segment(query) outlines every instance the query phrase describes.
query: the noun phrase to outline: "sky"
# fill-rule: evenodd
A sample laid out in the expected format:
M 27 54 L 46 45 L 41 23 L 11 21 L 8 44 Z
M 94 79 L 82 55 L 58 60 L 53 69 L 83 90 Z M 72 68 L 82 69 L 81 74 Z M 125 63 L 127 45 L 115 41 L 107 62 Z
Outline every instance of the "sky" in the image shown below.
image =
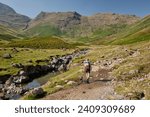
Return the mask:
M 32 18 L 36 17 L 41 11 L 50 12 L 60 12 L 75 11 L 83 15 L 87 16 L 92 15 L 98 13 L 107 13 L 107 12 L 111 13 L 128 14 L 135 15 L 143 17 L 149 14 L 150 14 L 150 0 L 0 0 L 0 2 L 8 5 L 14 9 L 17 12 L 21 14 L 26 15 Z

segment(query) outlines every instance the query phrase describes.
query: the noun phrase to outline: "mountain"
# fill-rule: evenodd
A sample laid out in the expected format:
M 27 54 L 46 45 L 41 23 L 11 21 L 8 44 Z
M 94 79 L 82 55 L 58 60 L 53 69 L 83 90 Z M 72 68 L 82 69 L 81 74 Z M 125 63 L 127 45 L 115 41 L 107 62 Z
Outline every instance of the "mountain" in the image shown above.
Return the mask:
M 115 38 L 112 38 L 110 42 L 108 40 L 108 43 L 115 44 L 129 44 L 142 41 L 149 41 L 150 39 L 150 15 L 149 15 L 145 17 L 136 23 L 132 25 L 131 25 L 124 29 L 121 33 L 117 34 Z
M 27 48 L 42 49 L 57 49 L 68 48 L 72 49 L 70 48 L 75 48 L 76 46 L 76 44 L 71 44 L 66 42 L 60 38 L 52 37 L 43 37 L 37 38 L 38 37 L 34 38 L 33 38 L 21 40 L 14 41 L 4 46 L 7 47 L 12 47 Z
M 21 36 L 18 32 L 17 34 L 17 31 L 14 30 L 4 26 L 0 25 L 0 42 L 5 41 L 9 41 L 13 39 L 17 39 L 15 38 L 19 39 L 17 38 L 22 38 L 22 34 Z
M 120 30 L 128 25 L 130 25 L 138 21 L 140 18 L 134 15 L 123 15 L 112 13 L 99 13 L 92 16 L 83 16 L 76 12 L 55 12 L 49 13 L 45 12 L 41 12 L 37 17 L 29 22 L 28 25 L 27 29 L 25 31 L 26 34 L 31 36 L 47 36 L 51 35 L 62 36 L 79 38 L 80 37 L 92 37 L 96 35 L 101 36 L 108 36 L 118 32 Z M 105 34 L 107 30 L 112 30 L 113 30 L 112 32 Z M 114 27 L 117 27 L 117 31 L 116 28 L 114 31 Z M 101 34 L 99 33 L 103 32 L 103 34 Z
M 0 3 L 0 25 L 3 25 L 10 28 L 17 29 L 24 29 L 27 25 L 27 24 L 30 20 L 30 18 L 26 16 L 16 13 L 16 11 L 10 7 L 4 4 Z

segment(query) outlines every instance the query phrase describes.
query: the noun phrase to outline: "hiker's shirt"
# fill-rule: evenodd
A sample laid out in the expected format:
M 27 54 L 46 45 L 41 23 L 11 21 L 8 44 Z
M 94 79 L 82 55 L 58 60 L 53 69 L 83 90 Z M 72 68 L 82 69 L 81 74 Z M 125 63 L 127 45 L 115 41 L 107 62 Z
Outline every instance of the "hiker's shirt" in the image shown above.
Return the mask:
M 90 73 L 91 69 L 91 65 L 89 61 L 85 61 L 83 62 L 84 66 L 84 72 L 86 73 Z

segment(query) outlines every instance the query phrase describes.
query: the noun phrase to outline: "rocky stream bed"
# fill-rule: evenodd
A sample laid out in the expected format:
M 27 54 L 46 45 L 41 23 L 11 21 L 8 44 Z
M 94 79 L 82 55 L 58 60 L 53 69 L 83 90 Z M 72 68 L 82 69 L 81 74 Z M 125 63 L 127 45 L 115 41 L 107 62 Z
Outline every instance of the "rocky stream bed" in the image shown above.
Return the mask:
M 18 99 L 22 96 L 30 91 L 32 91 L 33 94 L 38 95 L 44 93 L 43 89 L 40 87 L 43 85 L 47 82 L 50 77 L 55 76 L 58 74 L 60 74 L 61 71 L 65 72 L 66 71 L 69 69 L 69 64 L 71 64 L 72 60 L 86 54 L 88 50 L 84 49 L 80 51 L 74 51 L 73 53 L 61 56 L 52 56 L 46 60 L 44 61 L 40 60 L 37 62 L 44 62 L 47 64 L 45 65 L 26 65 L 28 66 L 22 65 L 21 64 L 20 69 L 18 73 L 14 75 L 6 76 L 1 76 L 0 81 L 0 99 L 7 100 L 14 99 Z

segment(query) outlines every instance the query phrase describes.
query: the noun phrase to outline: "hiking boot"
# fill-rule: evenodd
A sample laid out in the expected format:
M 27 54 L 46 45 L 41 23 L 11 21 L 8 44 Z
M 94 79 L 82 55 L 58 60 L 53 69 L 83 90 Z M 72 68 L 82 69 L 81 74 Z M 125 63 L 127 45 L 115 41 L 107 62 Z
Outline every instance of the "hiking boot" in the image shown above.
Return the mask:
M 86 81 L 88 85 L 89 83 L 90 85 L 89 79 Z

